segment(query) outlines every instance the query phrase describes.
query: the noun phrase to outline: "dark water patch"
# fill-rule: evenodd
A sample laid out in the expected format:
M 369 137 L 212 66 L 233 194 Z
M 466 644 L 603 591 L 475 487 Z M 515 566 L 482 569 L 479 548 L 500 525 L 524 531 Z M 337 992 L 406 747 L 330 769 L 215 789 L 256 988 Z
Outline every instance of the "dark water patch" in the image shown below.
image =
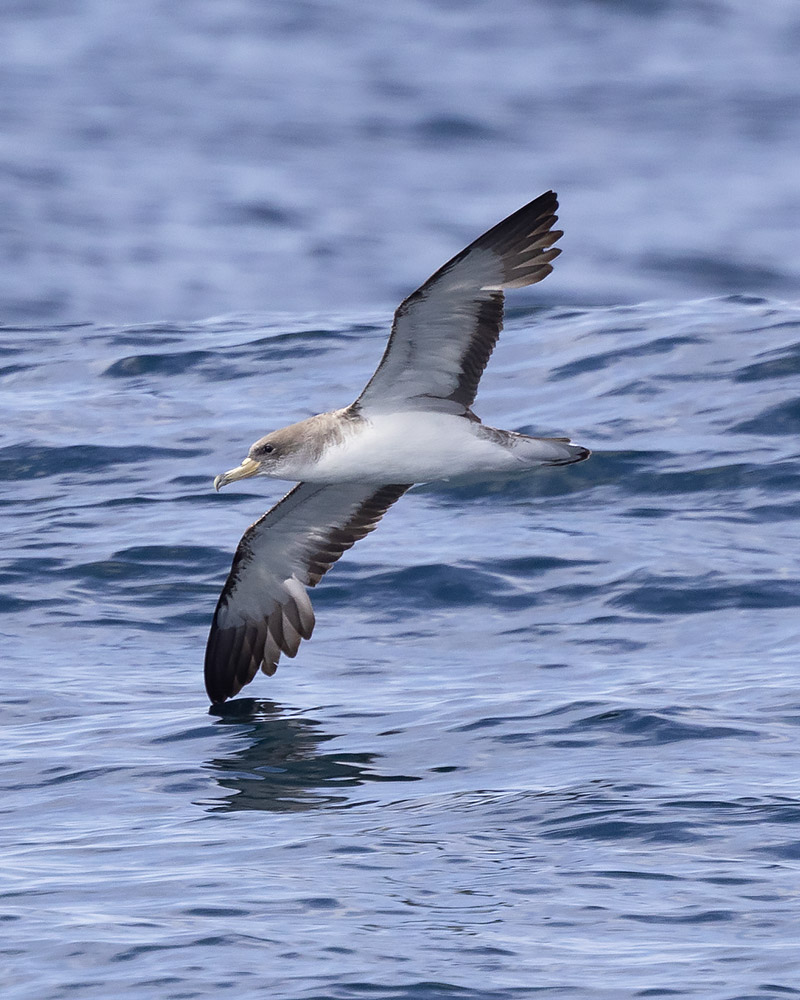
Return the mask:
M 234 370 L 241 375 L 249 375 L 259 370 L 259 366 L 282 364 L 281 371 L 289 369 L 282 366 L 291 361 L 303 362 L 311 358 L 327 356 L 343 343 L 360 339 L 357 335 L 348 332 L 323 329 L 307 329 L 300 331 L 289 331 L 285 333 L 275 333 L 236 344 L 218 348 L 213 355 L 216 360 L 214 369 L 207 374 L 217 376 L 219 371 Z M 275 374 L 278 369 L 266 367 L 261 373 L 266 377 Z M 238 366 L 231 363 L 238 362 Z
M 625 485 L 626 491 L 634 495 L 641 494 L 655 494 L 670 496 L 681 493 L 725 492 L 753 484 L 754 475 L 757 471 L 756 467 L 739 464 L 732 464 L 715 467 L 700 468 L 682 471 L 663 471 L 656 468 L 636 474 Z
M 60 599 L 47 597 L 35 598 L 22 597 L 6 592 L 7 593 L 0 592 L 0 612 L 7 613 L 20 612 L 36 608 L 58 607 L 61 603 Z
M 616 739 L 624 737 L 624 745 L 662 745 L 689 740 L 740 739 L 759 739 L 756 730 L 686 720 L 685 716 L 697 714 L 696 710 L 666 709 L 660 712 L 652 712 L 635 709 L 615 709 L 588 716 L 576 714 L 576 705 L 569 705 L 557 711 L 542 714 L 490 716 L 452 727 L 452 731 L 465 733 L 498 730 L 496 734 L 486 736 L 497 743 L 545 743 L 557 745 L 595 745 L 611 734 Z M 547 725 L 546 720 L 563 715 L 568 716 L 557 726 Z M 708 803 L 700 802 L 697 807 L 708 807 Z
M 684 881 L 684 877 L 663 872 L 653 871 L 623 870 L 599 870 L 591 873 L 597 876 L 604 878 L 626 880 L 630 879 L 636 881 L 640 880 L 662 882 L 680 882 Z
M 621 516 L 632 519 L 637 521 L 642 520 L 646 521 L 663 519 L 674 515 L 674 511 L 671 509 L 647 507 L 633 507 L 621 511 Z
M 647 648 L 647 643 L 640 640 L 628 639 L 624 637 L 603 637 L 591 639 L 580 637 L 576 641 L 582 644 L 604 650 L 608 653 L 621 655 L 634 653 Z M 586 624 L 601 625 L 615 625 L 625 620 L 623 616 L 598 616 L 588 620 Z M 649 620 L 656 622 L 657 618 L 653 617 Z
M 0 355 L 7 357 L 34 353 L 38 356 L 37 360 L 51 356 L 62 347 L 62 342 L 58 332 L 61 328 L 57 325 L 48 326 L 44 328 L 40 325 L 24 327 L 4 327 L 0 323 L 0 331 L 3 335 L 14 333 L 22 335 L 17 343 L 6 344 L 0 350 Z
M 770 331 L 775 330 L 793 330 L 800 329 L 800 319 L 791 319 L 787 318 L 771 323 L 753 328 L 756 330 Z M 783 311 L 779 308 L 770 308 L 764 311 L 765 316 L 781 315 Z M 759 300 L 765 305 L 769 305 L 769 300 Z
M 181 375 L 214 357 L 213 353 L 206 351 L 189 351 L 164 354 L 133 355 L 117 360 L 106 368 L 102 374 L 109 377 L 122 378 L 137 376 L 174 375 Z
M 233 492 L 217 493 L 213 487 L 213 471 L 206 477 L 200 477 L 201 488 L 197 491 L 153 498 L 154 502 L 160 504 L 198 508 L 202 511 L 192 523 L 200 531 L 203 525 L 207 523 L 208 505 L 217 503 L 228 504 L 244 504 L 252 512 L 254 499 L 260 503 L 259 514 L 270 506 L 281 497 L 276 497 L 270 500 L 263 497 L 257 497 L 251 493 L 239 493 Z M 251 513 L 250 520 L 241 525 L 242 532 L 246 526 L 254 520 L 255 516 Z M 121 482 L 131 482 L 130 478 L 126 480 L 120 477 Z M 132 502 L 137 500 L 133 497 Z
M 734 433 L 766 435 L 788 435 L 797 436 L 800 432 L 800 398 L 795 398 L 768 408 L 754 418 L 734 424 L 730 429 Z
M 599 588 L 596 582 L 586 583 L 563 584 L 549 588 L 541 592 L 541 599 L 550 602 L 555 601 L 560 604 L 567 602 L 581 602 L 592 597 L 598 593 Z
M 213 482 L 213 477 L 209 474 L 204 474 L 200 475 L 182 475 L 176 476 L 170 479 L 170 483 L 175 486 L 192 488 L 203 487 L 207 489 Z M 213 497 L 215 494 L 209 491 L 209 498 Z
M 487 729 L 504 728 L 510 724 L 515 724 L 521 722 L 535 724 L 537 720 L 537 716 L 533 715 L 524 716 L 512 715 L 506 716 L 490 716 L 481 718 L 468 723 L 462 724 L 452 727 L 452 731 L 459 732 L 480 732 Z
M 701 882 L 712 885 L 725 886 L 733 886 L 735 887 L 747 885 L 759 884 L 764 882 L 764 878 L 750 877 L 720 876 L 707 876 L 699 879 Z
M 475 503 L 491 509 L 496 497 L 509 501 L 567 496 L 584 491 L 589 483 L 603 475 L 596 470 L 587 472 L 586 467 L 592 464 L 591 460 L 564 467 L 541 467 L 536 469 L 535 474 L 514 478 L 496 478 L 454 479 L 447 482 L 420 484 L 414 487 L 414 494 L 436 496 L 438 504 L 456 507 L 469 503 Z M 518 428 L 523 433 L 527 433 L 526 428 Z
M 609 733 L 625 738 L 625 745 L 660 745 L 689 740 L 744 739 L 753 741 L 759 738 L 755 730 L 685 720 L 685 716 L 698 713 L 681 709 L 666 709 L 660 712 L 649 712 L 636 709 L 616 709 L 578 720 L 566 729 L 546 730 L 541 735 L 560 735 L 566 732 L 583 735 L 599 733 Z
M 664 913 L 652 914 L 621 914 L 622 919 L 652 924 L 698 924 L 727 922 L 738 918 L 738 915 L 729 910 L 702 910 L 681 914 L 668 914 Z
M 416 136 L 425 143 L 435 146 L 447 146 L 458 143 L 482 141 L 490 141 L 496 138 L 498 134 L 497 128 L 477 119 L 461 115 L 450 114 L 430 116 L 417 123 L 414 129 Z
M 26 349 L 33 343 L 37 346 L 48 346 L 59 341 L 59 334 L 68 334 L 75 330 L 90 330 L 97 329 L 94 323 L 49 323 L 44 328 L 39 324 L 30 324 L 16 327 L 13 323 L 0 323 L 0 333 L 22 333 L 26 339 L 17 346 L 12 347 L 0 346 L 0 354 L 13 354 Z
M 724 303 L 731 303 L 737 305 L 770 307 L 758 313 L 760 315 L 770 316 L 775 314 L 776 310 L 772 307 L 771 300 L 762 296 L 755 294 L 738 292 L 719 297 L 719 302 Z
M 640 398 L 652 398 L 664 392 L 660 387 L 653 383 L 645 380 L 635 380 L 631 382 L 618 387 L 613 388 L 602 394 L 603 397 L 623 397 L 632 396 Z
M 330 897 L 302 897 L 297 900 L 300 905 L 313 910 L 334 910 L 339 908 L 342 904 L 337 900 Z
M 795 489 L 800 483 L 800 467 L 795 461 L 777 461 L 770 463 L 736 463 L 707 466 L 684 470 L 661 469 L 656 462 L 650 467 L 631 473 L 624 482 L 624 490 L 629 496 L 644 495 L 660 495 L 667 498 L 683 494 L 707 493 L 731 497 L 739 490 L 758 488 L 771 491 Z M 662 459 L 672 464 L 680 460 L 676 457 Z
M 110 614 L 96 615 L 87 614 L 76 620 L 64 620 L 61 624 L 64 628 L 79 629 L 96 628 L 102 630 L 130 632 L 132 630 L 164 634 L 165 624 L 159 617 L 155 616 L 144 618 L 129 613 L 115 616 Z M 151 598 L 151 603 L 156 606 L 161 606 L 164 601 L 155 598 L 151 592 L 147 592 L 147 596 Z
M 108 559 L 76 564 L 57 570 L 58 577 L 72 581 L 75 592 L 82 595 L 95 594 L 125 604 L 130 608 L 162 609 L 166 617 L 160 620 L 191 626 L 206 623 L 217 598 L 222 579 L 230 564 L 230 557 L 214 550 L 197 547 L 154 547 L 142 549 L 121 550 Z
M 639 570 L 625 581 L 626 591 L 610 598 L 609 605 L 616 607 L 624 607 L 636 612 L 651 615 L 684 615 L 710 612 L 726 608 L 752 609 L 787 608 L 800 606 L 800 580 L 766 579 L 755 579 L 739 583 L 728 582 L 720 577 L 712 575 L 705 580 L 688 578 L 675 581 Z
M 778 796 L 761 801 L 750 798 L 718 799 L 695 798 L 691 799 L 666 799 L 663 804 L 667 808 L 673 809 L 710 811 L 714 813 L 726 811 L 735 814 L 727 819 L 729 823 L 761 825 L 765 824 L 788 825 L 800 825 L 800 803 L 795 799 L 783 800 Z
M 16 583 L 21 580 L 29 581 L 48 577 L 61 571 L 65 565 L 64 560 L 51 557 L 31 556 L 26 556 L 22 558 L 10 559 L 0 570 L 0 584 Z
M 591 710 L 604 704 L 599 701 L 591 699 L 582 699 L 568 702 L 549 709 L 538 714 L 537 717 L 542 719 L 555 718 L 571 715 L 576 712 Z
M 570 559 L 554 557 L 537 556 L 520 556 L 512 558 L 491 560 L 491 568 L 494 573 L 503 574 L 517 574 L 527 577 L 531 575 L 543 573 L 552 570 L 558 570 L 570 567 L 603 565 L 602 561 L 589 559 Z M 480 564 L 470 564 L 476 569 L 480 569 Z
M 246 201 L 222 207 L 222 213 L 225 218 L 241 225 L 285 229 L 295 229 L 304 222 L 302 214 L 295 209 L 269 201 Z
M 243 355 L 246 361 L 245 374 L 251 374 L 253 370 L 260 368 L 265 378 L 273 376 L 283 371 L 290 371 L 294 370 L 286 362 L 299 362 L 303 363 L 312 358 L 321 358 L 330 354 L 333 346 L 316 343 L 310 344 L 304 341 L 291 347 L 282 347 L 270 346 L 256 351 L 252 350 Z
M 11 480 L 22 480 L 42 478 L 68 473 L 91 472 L 108 469 L 117 465 L 130 465 L 163 458 L 188 458 L 201 454 L 199 450 L 155 447 L 138 444 L 127 447 L 119 447 L 88 445 L 67 445 L 60 447 L 52 447 L 30 444 L 17 444 L 0 449 L 0 478 Z
M 588 315 L 588 312 L 578 309 L 563 309 L 558 307 L 544 306 L 538 298 L 534 298 L 529 304 L 520 305 L 518 301 L 514 305 L 514 300 L 509 301 L 507 297 L 504 312 L 506 326 L 510 326 L 511 324 L 528 327 L 533 326 L 542 319 L 555 321 L 562 320 L 575 319 Z
M 17 318 L 29 321 L 31 327 L 41 324 L 45 324 L 64 315 L 68 307 L 70 296 L 65 290 L 54 288 L 35 295 L 6 296 L 2 307 L 11 315 L 16 315 Z
M 134 327 L 108 328 L 108 334 L 112 343 L 117 346 L 145 347 L 154 344 L 161 346 L 174 344 L 179 345 L 185 342 L 187 334 L 187 327 L 179 324 L 161 323 L 143 324 Z M 103 328 L 99 328 L 102 333 Z
M 674 0 L 577 0 L 577 4 L 585 3 L 602 8 L 606 8 L 622 17 L 626 15 L 631 15 L 642 18 L 650 18 L 662 16 L 672 10 L 675 6 Z M 716 9 L 716 5 L 711 2 L 704 2 L 704 0 L 695 0 L 690 6 L 703 10 L 711 11 Z
M 632 995 L 636 997 L 649 998 L 680 996 L 688 995 L 688 991 L 676 988 L 652 988 L 639 991 Z
M 76 565 L 65 571 L 67 576 L 93 577 L 99 579 L 159 578 L 182 571 L 194 572 L 207 570 L 211 567 L 214 572 L 217 565 L 224 557 L 221 552 L 215 548 L 199 546 L 160 546 L 153 545 L 132 547 L 115 552 L 109 560 Z M 231 561 L 226 557 L 225 562 Z
M 13 364 L 1 367 L 0 368 L 0 378 L 5 377 L 36 369 L 34 365 L 18 364 Z
M 382 331 L 382 327 L 371 324 L 355 323 L 344 329 L 335 329 L 320 327 L 304 327 L 300 329 L 282 331 L 278 330 L 272 331 L 266 335 L 253 338 L 225 348 L 225 353 L 231 350 L 245 352 L 261 348 L 275 348 L 289 350 L 318 345 L 323 340 L 326 348 L 332 348 L 339 344 L 362 340 L 361 334 Z
M 686 345 L 703 343 L 703 338 L 695 336 L 678 335 L 674 336 L 657 338 L 634 346 L 587 356 L 551 370 L 547 379 L 553 381 L 574 378 L 587 373 L 603 370 L 628 359 L 652 355 L 668 354 L 676 348 Z M 643 326 L 639 328 L 631 327 L 632 331 L 638 329 L 644 334 L 647 329 Z
M 150 741 L 153 745 L 176 743 L 208 738 L 209 733 L 209 728 L 207 724 L 202 726 L 195 726 L 184 729 L 161 736 L 155 737 Z
M 119 765 L 117 766 L 101 766 L 90 768 L 77 769 L 65 768 L 58 768 L 59 773 L 51 777 L 44 777 L 49 772 L 45 771 L 39 783 L 43 788 L 76 782 L 83 782 L 104 777 L 108 775 L 115 774 L 129 769 Z
M 647 325 L 640 322 L 631 322 L 627 324 L 602 324 L 599 329 L 595 332 L 595 336 L 604 337 L 626 335 L 632 333 L 644 333 L 647 329 Z M 623 307 L 618 309 L 611 309 L 607 310 L 608 315 L 621 314 L 635 314 L 630 309 Z
M 779 352 L 771 352 L 778 355 L 763 361 L 757 362 L 742 368 L 732 376 L 734 382 L 755 382 L 767 380 L 778 379 L 800 375 L 800 342 Z M 791 324 L 793 326 L 800 326 L 800 322 Z
M 774 858 L 780 861 L 789 861 L 796 862 L 800 861 L 800 839 L 769 845 L 756 848 L 757 852 L 766 856 Z
M 142 506 L 157 505 L 165 502 L 163 498 L 142 496 L 128 496 L 124 497 L 118 497 L 96 502 L 96 507 L 107 507 L 111 508 L 120 507 L 124 508 Z M 173 502 L 180 502 L 180 498 L 174 498 Z
M 219 906 L 197 906 L 184 908 L 182 912 L 187 916 L 192 917 L 206 917 L 233 918 L 239 916 L 245 917 L 250 915 L 250 910 L 240 907 L 217 905 Z
M 219 585 L 215 584 L 206 591 L 200 592 L 186 588 L 178 591 L 178 595 L 188 605 L 187 609 L 179 613 L 161 616 L 160 620 L 165 627 L 200 629 L 204 631 L 209 627 L 213 610 L 215 606 L 219 590 Z
M 670 275 L 684 283 L 688 280 L 697 288 L 710 289 L 719 294 L 743 288 L 765 289 L 774 292 L 788 292 L 792 286 L 790 277 L 787 273 L 761 265 L 728 259 L 720 254 L 712 257 L 694 254 L 647 253 L 639 260 L 642 268 Z
M 344 565 L 337 567 L 337 574 L 314 598 L 320 607 L 351 601 L 356 577 L 359 581 L 359 601 L 363 607 L 397 610 L 403 607 L 464 607 L 472 605 L 499 606 L 510 608 L 530 606 L 534 601 L 529 594 L 513 593 L 510 587 L 493 574 L 475 566 L 471 568 L 438 563 L 366 574 L 363 568 Z
M 696 843 L 705 838 L 701 827 L 684 820 L 670 821 L 654 814 L 651 818 L 635 817 L 602 818 L 597 812 L 581 818 L 565 817 L 555 821 L 544 821 L 543 826 L 558 825 L 557 829 L 542 829 L 538 835 L 544 839 L 573 840 L 592 840 L 612 842 L 629 841 L 662 845 Z M 607 811 L 624 813 L 624 809 Z

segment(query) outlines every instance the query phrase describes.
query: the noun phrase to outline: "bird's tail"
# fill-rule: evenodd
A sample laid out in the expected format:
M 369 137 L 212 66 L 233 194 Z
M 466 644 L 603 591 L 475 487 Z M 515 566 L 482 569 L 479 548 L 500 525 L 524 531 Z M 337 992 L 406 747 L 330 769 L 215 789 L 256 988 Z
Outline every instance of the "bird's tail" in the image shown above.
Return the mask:
M 517 461 L 526 466 L 533 467 L 543 465 L 555 466 L 573 464 L 587 459 L 591 453 L 589 449 L 573 443 L 567 437 L 534 437 L 517 432 L 498 429 L 476 422 L 473 426 L 473 431 L 478 437 L 487 438 L 507 451 Z M 504 469 L 514 471 L 516 465 L 512 462 L 511 466 L 503 466 Z
M 583 461 L 589 458 L 591 454 L 590 450 L 582 446 L 571 443 L 568 439 L 546 439 L 539 439 L 539 441 L 552 447 L 558 452 L 557 456 L 546 462 L 550 465 L 567 465 Z
M 573 443 L 567 438 L 542 438 L 519 435 L 519 439 L 515 443 L 515 449 L 521 458 L 532 463 L 553 466 L 568 465 L 586 460 L 591 454 L 590 450 L 584 447 Z

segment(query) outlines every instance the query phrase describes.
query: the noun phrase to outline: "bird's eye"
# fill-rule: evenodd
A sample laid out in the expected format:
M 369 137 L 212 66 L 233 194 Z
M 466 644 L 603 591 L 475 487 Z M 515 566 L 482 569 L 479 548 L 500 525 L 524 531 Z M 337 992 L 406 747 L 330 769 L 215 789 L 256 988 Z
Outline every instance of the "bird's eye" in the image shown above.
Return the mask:
M 265 454 L 267 454 L 272 453 L 274 450 L 274 446 L 270 445 L 266 445 L 262 447 Z

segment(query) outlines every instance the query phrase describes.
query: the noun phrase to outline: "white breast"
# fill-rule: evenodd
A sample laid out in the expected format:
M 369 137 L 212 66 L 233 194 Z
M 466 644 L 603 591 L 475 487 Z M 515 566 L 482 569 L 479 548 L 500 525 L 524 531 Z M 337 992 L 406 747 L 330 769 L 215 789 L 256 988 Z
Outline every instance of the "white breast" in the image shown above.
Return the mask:
M 520 462 L 508 449 L 484 437 L 476 436 L 473 423 L 465 418 L 448 414 L 413 411 L 401 412 L 375 416 L 370 420 L 350 426 L 342 442 L 327 447 L 317 462 L 309 464 L 302 472 L 302 480 L 312 482 L 372 481 L 378 483 L 409 483 L 430 481 L 485 472 L 509 471 L 520 468 Z

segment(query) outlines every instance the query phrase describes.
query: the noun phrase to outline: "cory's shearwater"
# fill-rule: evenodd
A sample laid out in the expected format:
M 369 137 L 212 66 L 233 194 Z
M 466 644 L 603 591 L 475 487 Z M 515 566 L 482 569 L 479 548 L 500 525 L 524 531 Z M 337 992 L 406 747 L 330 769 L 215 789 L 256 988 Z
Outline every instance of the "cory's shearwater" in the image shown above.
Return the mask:
M 553 229 L 558 203 L 555 193 L 547 192 L 490 229 L 442 267 L 397 307 L 387 347 L 378 368 L 356 401 L 343 409 L 321 414 L 269 433 L 256 442 L 241 465 L 215 478 L 215 488 L 256 474 L 299 483 L 243 534 L 214 614 L 205 658 L 205 683 L 211 702 L 220 703 L 239 692 L 260 670 L 272 676 L 282 652 L 292 658 L 314 627 L 314 613 L 306 588 L 315 586 L 342 553 L 375 528 L 387 509 L 415 483 L 465 476 L 523 473 L 542 465 L 565 465 L 586 459 L 591 452 L 563 438 L 538 438 L 485 426 L 471 410 L 479 382 L 502 328 L 504 290 L 531 285 L 546 277 L 559 250 L 552 246 L 563 233 Z

